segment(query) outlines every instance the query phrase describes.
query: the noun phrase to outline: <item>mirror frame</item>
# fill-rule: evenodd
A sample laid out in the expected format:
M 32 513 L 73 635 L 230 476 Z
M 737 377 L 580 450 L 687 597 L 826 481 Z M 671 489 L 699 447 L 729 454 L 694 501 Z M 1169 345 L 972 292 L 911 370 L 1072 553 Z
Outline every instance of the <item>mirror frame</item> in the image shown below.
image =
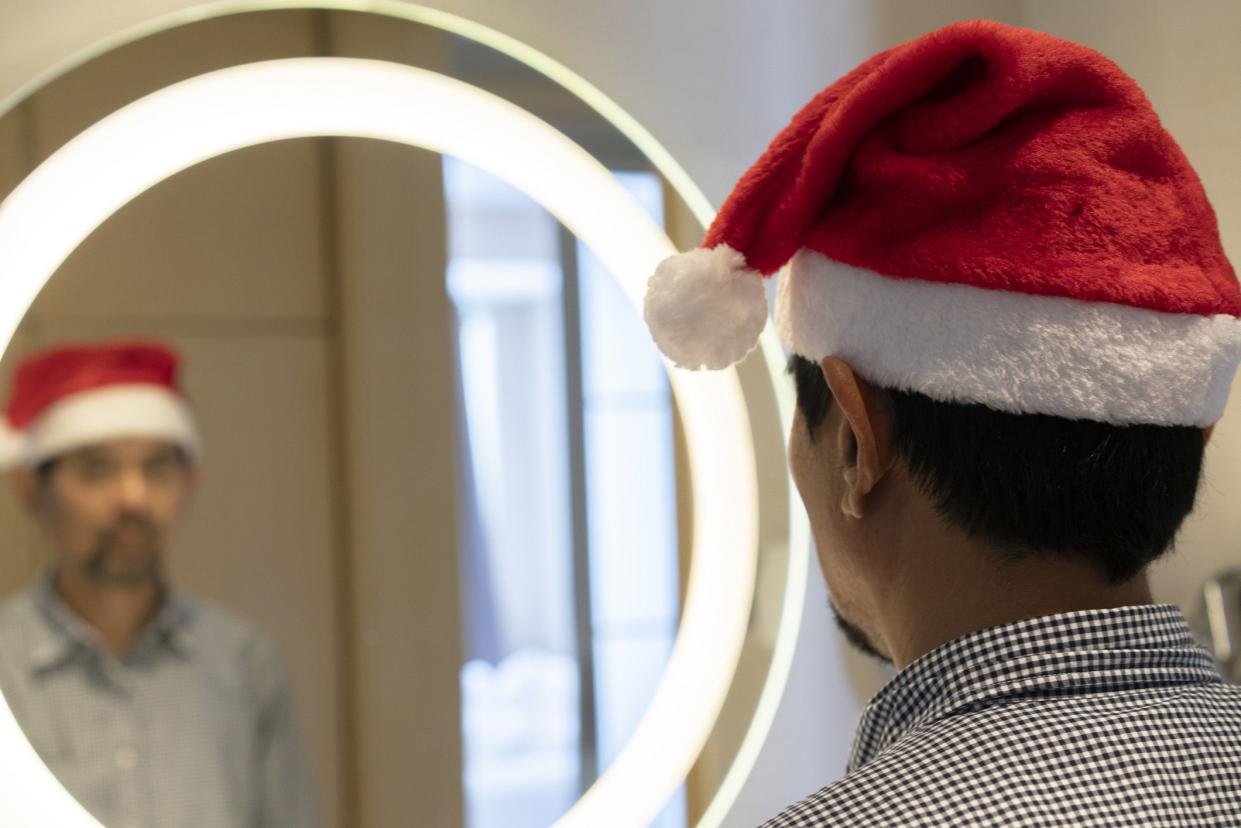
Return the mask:
M 395 0 L 364 2 L 341 0 L 290 2 L 283 0 L 249 0 L 245 2 L 218 2 L 156 19 L 104 41 L 75 56 L 26 87 L 0 109 L 0 117 L 50 81 L 104 53 L 165 30 L 206 19 L 249 12 L 294 9 L 364 12 L 424 24 L 490 47 L 521 62 L 573 93 L 630 140 L 664 177 L 704 227 L 711 221 L 710 204 L 684 171 L 645 129 L 593 86 L 557 62 L 519 41 L 470 21 L 440 11 Z M 650 793 L 667 789 L 668 796 L 682 782 L 709 735 L 732 678 L 748 618 L 753 590 L 754 565 L 758 555 L 757 531 L 752 524 L 741 533 L 749 539 L 748 586 L 744 607 L 735 606 L 713 623 L 716 637 L 732 615 L 736 628 L 726 649 L 732 649 L 727 680 L 706 689 L 706 695 L 719 701 L 701 706 L 710 712 L 705 728 L 672 750 L 661 749 L 666 756 L 676 755 L 677 774 L 655 779 L 660 763 L 650 764 L 651 751 L 630 751 L 635 744 L 663 742 L 667 730 L 654 727 L 661 698 L 675 698 L 665 693 L 665 685 L 676 685 L 677 659 L 692 649 L 684 622 L 678 632 L 676 648 L 655 700 L 617 761 L 558 823 L 562 826 L 616 824 L 629 826 L 643 821 L 638 812 L 654 815 L 667 797 Z M 773 720 L 788 676 L 802 613 L 809 561 L 808 528 L 787 474 L 783 483 L 788 487 L 789 517 L 786 553 L 788 566 L 772 655 L 757 704 L 741 744 L 729 768 L 697 827 L 714 828 L 723 821 L 752 769 Z M 10 790 L 0 794 L 29 801 L 31 818 L 45 824 L 56 797 L 66 798 L 65 815 L 77 807 L 35 756 L 36 770 L 28 767 L 33 751 L 6 708 L 0 703 L 0 766 L 9 770 Z M 691 463 L 691 480 L 698 503 L 698 487 L 727 471 L 738 464 L 731 460 L 708 472 L 702 465 L 704 457 L 732 438 L 750 453 L 748 468 L 742 470 L 742 489 L 748 489 L 755 513 L 760 494 L 754 481 L 753 440 L 747 425 L 720 443 L 720 435 L 704 439 L 710 428 L 691 418 L 686 407 L 694 386 L 710 385 L 711 376 L 669 369 L 678 403 L 685 414 L 687 440 L 691 443 L 691 458 L 698 456 L 698 464 Z M 52 265 L 47 259 L 28 272 L 43 272 L 41 278 L 30 277 L 23 286 L 20 279 L 0 285 L 9 294 L 0 310 L 0 341 L 6 348 L 12 332 L 42 285 L 77 243 L 125 202 L 157 182 L 150 181 L 119 203 L 98 207 L 102 212 Z M 0 206 L 0 250 L 6 237 L 16 243 L 31 234 L 21 219 L 30 216 L 17 193 L 36 191 L 40 175 L 88 136 L 120 113 L 198 79 L 192 79 L 157 92 L 98 122 L 40 166 Z M 783 377 L 783 353 L 770 324 L 760 340 L 761 357 L 782 424 L 791 420 L 793 404 L 791 390 Z M 713 547 L 712 558 L 719 562 L 718 527 L 711 508 L 695 509 L 694 560 L 705 560 L 706 550 Z M 686 621 L 702 601 L 704 567 L 692 566 L 686 602 Z M 630 279 L 625 287 L 641 311 L 641 283 Z M 739 383 L 734 369 L 716 377 L 732 384 Z M 562 221 L 574 230 L 572 219 L 553 210 Z M 700 700 L 704 691 L 700 680 L 695 685 Z M 16 235 L 4 236 L 5 227 L 15 228 Z M 779 437 L 783 446 L 788 430 L 783 428 Z M 673 252 L 669 242 L 659 257 Z M 630 810 L 616 811 L 617 803 L 624 803 Z M 231 71 L 226 69 L 199 77 L 204 78 Z M 293 59 L 339 61 L 345 58 Z M 303 137 L 305 131 L 282 137 Z M 173 174 L 176 169 L 166 171 L 161 177 Z M 644 271 L 651 271 L 656 257 Z M 449 147 L 448 154 L 461 154 Z

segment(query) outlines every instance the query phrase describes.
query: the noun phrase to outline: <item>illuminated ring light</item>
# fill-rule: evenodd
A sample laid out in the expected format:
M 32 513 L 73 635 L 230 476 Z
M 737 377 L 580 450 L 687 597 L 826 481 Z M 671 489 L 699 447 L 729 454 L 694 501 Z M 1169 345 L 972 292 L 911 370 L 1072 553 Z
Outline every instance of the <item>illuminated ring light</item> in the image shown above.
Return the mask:
M 52 80 L 94 58 L 148 36 L 207 19 L 248 12 L 287 9 L 316 9 L 359 12 L 427 25 L 482 44 L 524 64 L 573 93 L 640 149 L 676 192 L 703 226 L 709 225 L 713 211 L 707 199 L 669 153 L 637 121 L 603 93 L 567 67 L 519 40 L 467 19 L 403 0 L 210 0 L 199 5 L 169 13 L 103 39 L 52 67 L 0 102 L 1 116 Z M 749 724 L 733 760 L 696 828 L 718 828 L 732 807 L 754 765 L 773 722 L 790 672 L 803 610 L 809 562 L 808 525 L 795 497 L 789 497 L 787 547 L 766 540 L 765 547 L 770 554 L 788 556 L 778 619 L 767 673 Z M 94 824 L 70 798 L 36 758 L 0 699 L 0 793 L 11 825 Z M 787 424 L 792 417 L 793 399 L 788 383 L 782 381 L 784 354 L 770 326 L 760 339 L 760 350 L 781 422 Z M 5 297 L 6 282 L 0 282 L 0 298 Z M 28 297 L 15 305 L 22 308 L 29 302 Z M 7 348 L 9 331 L 0 345 Z
M 674 252 L 672 244 L 601 163 L 545 123 L 491 94 L 434 72 L 387 62 L 339 58 L 298 58 L 231 67 L 175 84 L 122 108 L 77 136 L 35 170 L 0 206 L 0 261 L 5 262 L 0 342 L 7 344 L 41 287 L 80 243 L 117 210 L 164 179 L 207 159 L 260 143 L 311 136 L 345 136 L 388 140 L 453 155 L 486 171 L 529 195 L 579 237 L 615 276 L 638 309 L 647 277 L 658 261 Z M 558 824 L 563 828 L 643 825 L 654 817 L 681 784 L 710 733 L 736 669 L 748 623 L 756 568 L 758 497 L 752 439 L 742 391 L 735 372 L 691 373 L 673 370 L 669 378 L 684 421 L 694 502 L 693 551 L 683 614 L 672 654 L 649 708 L 617 759 Z M 5 769 L 0 775 L 0 801 L 25 813 L 29 825 L 98 826 L 62 789 L 25 738 L 6 704 L 0 707 Z

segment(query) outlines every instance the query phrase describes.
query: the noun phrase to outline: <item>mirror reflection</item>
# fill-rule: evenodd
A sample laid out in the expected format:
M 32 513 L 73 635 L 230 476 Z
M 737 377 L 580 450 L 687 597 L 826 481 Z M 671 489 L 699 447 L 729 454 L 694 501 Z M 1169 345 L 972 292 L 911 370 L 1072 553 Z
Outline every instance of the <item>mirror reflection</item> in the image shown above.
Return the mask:
M 90 812 L 117 825 L 139 818 L 150 824 L 318 825 L 317 807 L 294 711 L 286 668 L 274 643 L 256 626 L 220 607 L 194 599 L 175 588 L 165 571 L 167 546 L 195 486 L 201 445 L 194 416 L 179 390 L 176 355 L 156 343 L 58 347 L 28 357 L 18 368 L 7 409 L 6 457 L 18 497 L 50 554 L 45 564 L 17 594 L 0 605 L 0 686 L 19 724 L 48 766 Z
M 647 707 L 672 649 L 688 567 L 689 504 L 679 426 L 664 371 L 638 315 L 590 252 L 526 195 L 450 157 L 376 142 L 327 138 L 263 145 L 211 160 L 154 187 L 108 221 L 62 266 L 32 308 L 4 359 L 12 488 L 0 526 L 7 554 L 0 562 L 0 687 L 34 746 L 71 793 L 106 825 L 404 825 L 413 807 L 432 825 L 544 826 L 559 818 L 617 756 Z M 517 101 L 587 147 L 673 237 L 702 232 L 646 159 L 596 115 L 551 82 L 479 46 L 409 23 L 346 13 L 274 12 L 203 21 L 130 44 L 58 79 L 0 121 L 0 150 L 27 171 L 96 118 L 158 87 L 223 65 L 309 53 L 382 57 L 432 67 Z M 656 824 L 691 826 L 710 800 L 760 687 L 769 640 L 745 657 L 753 673 L 729 702 L 739 711 Z

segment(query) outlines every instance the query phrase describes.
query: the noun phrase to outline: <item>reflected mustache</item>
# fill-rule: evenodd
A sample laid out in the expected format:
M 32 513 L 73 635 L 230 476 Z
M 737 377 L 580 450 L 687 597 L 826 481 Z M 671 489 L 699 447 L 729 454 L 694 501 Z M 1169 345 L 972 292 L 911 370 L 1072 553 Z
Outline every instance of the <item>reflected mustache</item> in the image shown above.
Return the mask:
M 122 515 L 112 526 L 107 527 L 100 532 L 99 539 L 99 545 L 104 546 L 112 544 L 123 530 L 128 529 L 139 530 L 146 540 L 153 540 L 157 535 L 157 529 L 153 522 L 142 516 L 133 514 Z
M 96 580 L 114 584 L 134 584 L 147 582 L 159 570 L 159 530 L 153 522 L 139 515 L 127 514 L 121 516 L 114 524 L 100 531 L 93 550 L 86 561 L 86 572 Z M 139 532 L 141 537 L 136 550 L 146 562 L 141 572 L 116 573 L 110 570 L 111 563 L 122 549 L 117 543 L 121 530 L 133 529 Z

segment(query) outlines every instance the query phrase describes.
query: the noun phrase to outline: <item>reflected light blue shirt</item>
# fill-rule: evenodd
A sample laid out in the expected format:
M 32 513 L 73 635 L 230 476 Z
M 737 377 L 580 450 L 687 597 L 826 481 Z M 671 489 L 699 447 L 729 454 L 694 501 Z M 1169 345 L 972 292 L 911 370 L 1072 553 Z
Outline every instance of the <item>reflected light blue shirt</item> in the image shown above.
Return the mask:
M 172 593 L 129 653 L 119 660 L 105 650 L 92 630 L 59 599 L 46 576 L 0 605 L 0 690 L 35 749 L 72 795 L 108 828 L 315 828 L 319 822 L 314 793 L 297 732 L 288 678 L 274 644 L 253 626 L 212 605 Z

